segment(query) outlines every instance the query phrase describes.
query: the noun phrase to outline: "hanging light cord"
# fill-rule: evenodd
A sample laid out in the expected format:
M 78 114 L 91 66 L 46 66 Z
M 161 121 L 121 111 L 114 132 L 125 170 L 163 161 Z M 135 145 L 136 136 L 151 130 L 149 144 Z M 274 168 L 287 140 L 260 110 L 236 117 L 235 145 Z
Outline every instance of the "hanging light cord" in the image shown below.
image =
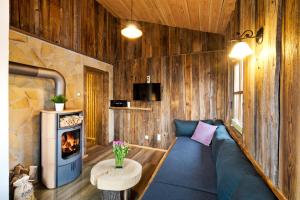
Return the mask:
M 130 19 L 132 22 L 133 9 L 133 0 L 131 0 L 131 14 Z

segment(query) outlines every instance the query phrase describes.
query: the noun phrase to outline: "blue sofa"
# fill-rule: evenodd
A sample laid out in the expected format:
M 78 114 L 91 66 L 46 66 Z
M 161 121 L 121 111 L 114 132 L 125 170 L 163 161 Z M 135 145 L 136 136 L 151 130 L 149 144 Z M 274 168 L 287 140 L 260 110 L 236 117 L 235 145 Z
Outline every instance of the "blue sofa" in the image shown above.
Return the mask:
M 189 121 L 175 120 L 176 132 L 177 139 L 175 144 L 149 187 L 142 198 L 145 200 L 192 200 L 196 199 L 201 200 L 213 200 L 217 199 L 224 200 L 234 199 L 239 200 L 267 200 L 276 198 L 270 189 L 266 186 L 264 182 L 242 152 L 238 146 L 228 133 L 222 121 L 204 120 L 203 121 L 210 124 L 218 126 L 210 146 L 208 147 L 190 139 L 197 125 L 198 121 Z

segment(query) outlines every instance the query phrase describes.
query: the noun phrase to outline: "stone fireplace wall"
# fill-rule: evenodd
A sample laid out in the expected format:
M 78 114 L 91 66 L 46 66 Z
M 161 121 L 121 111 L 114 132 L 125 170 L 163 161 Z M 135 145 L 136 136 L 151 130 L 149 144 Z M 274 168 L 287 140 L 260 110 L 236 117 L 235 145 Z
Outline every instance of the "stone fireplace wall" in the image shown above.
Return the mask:
M 10 168 L 14 167 L 17 163 L 22 163 L 26 165 L 40 165 L 40 110 L 45 109 L 53 109 L 54 106 L 50 99 L 54 94 L 54 82 L 50 80 L 10 74 L 9 80 L 10 104 L 9 134 L 10 144 Z M 11 30 L 10 33 L 10 51 L 9 60 L 20 63 L 54 69 L 58 71 L 65 77 L 66 83 L 66 94 L 68 101 L 65 108 L 76 108 L 83 109 L 84 103 L 84 79 L 83 74 L 84 66 L 94 67 L 109 72 L 109 98 L 112 99 L 113 91 L 113 66 L 109 64 L 94 59 L 54 45 L 30 36 Z M 113 112 L 109 111 L 109 134 L 110 142 L 113 138 Z

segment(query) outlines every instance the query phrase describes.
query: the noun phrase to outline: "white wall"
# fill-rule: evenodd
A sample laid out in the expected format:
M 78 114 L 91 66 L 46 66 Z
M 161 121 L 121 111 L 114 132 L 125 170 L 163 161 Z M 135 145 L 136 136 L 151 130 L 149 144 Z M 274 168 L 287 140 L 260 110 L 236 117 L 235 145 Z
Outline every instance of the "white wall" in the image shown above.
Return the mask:
M 0 7 L 0 25 L 1 23 L 0 30 L 0 109 L 1 113 L 0 118 L 0 132 L 1 136 L 0 143 L 0 169 L 1 167 L 0 174 L 0 199 L 3 200 L 8 199 L 9 193 L 8 185 L 9 183 L 8 177 L 9 171 L 8 164 L 9 166 L 8 155 L 8 118 L 9 120 L 8 113 L 8 62 L 9 50 L 8 46 L 9 36 L 9 0 L 1 0 Z

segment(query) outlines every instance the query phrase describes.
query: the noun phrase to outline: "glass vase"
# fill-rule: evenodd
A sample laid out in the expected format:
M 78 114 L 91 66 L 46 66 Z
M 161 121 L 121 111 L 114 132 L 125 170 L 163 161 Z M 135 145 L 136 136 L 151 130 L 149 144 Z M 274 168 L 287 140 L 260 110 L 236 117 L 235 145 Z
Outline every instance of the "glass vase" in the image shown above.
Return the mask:
M 118 168 L 123 168 L 124 161 L 124 157 L 119 156 L 115 156 L 115 167 Z

